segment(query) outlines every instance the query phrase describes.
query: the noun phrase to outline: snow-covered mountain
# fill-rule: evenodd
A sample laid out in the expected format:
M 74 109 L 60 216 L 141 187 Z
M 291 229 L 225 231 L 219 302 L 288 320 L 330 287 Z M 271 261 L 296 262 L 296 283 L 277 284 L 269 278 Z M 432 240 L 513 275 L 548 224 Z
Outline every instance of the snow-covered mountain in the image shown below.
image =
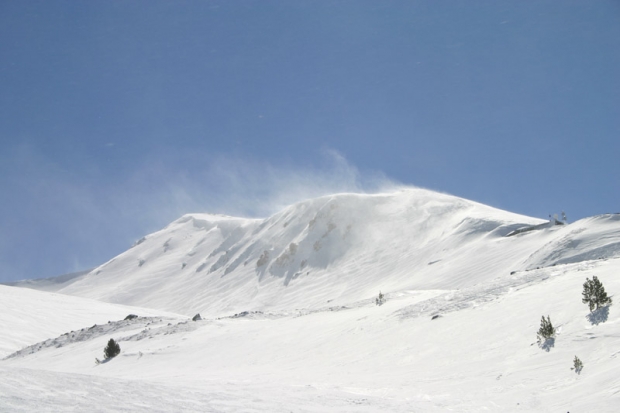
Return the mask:
M 297 308 L 318 308 L 328 305 L 341 305 L 369 298 L 380 291 L 391 292 L 406 289 L 458 289 L 468 287 L 521 270 L 580 260 L 572 247 L 585 237 L 591 244 L 585 253 L 590 259 L 613 256 L 619 247 L 607 242 L 606 231 L 614 231 L 613 218 L 600 217 L 565 227 L 507 237 L 515 229 L 540 225 L 543 221 L 514 214 L 455 197 L 421 189 L 408 189 L 396 193 L 375 195 L 342 194 L 313 199 L 293 205 L 267 219 L 247 219 L 201 214 L 186 215 L 161 230 L 142 239 L 131 249 L 63 288 L 58 292 L 116 303 L 157 308 L 188 315 L 199 312 L 213 316 L 224 315 L 250 310 L 291 310 Z
M 0 334 L 0 349 L 18 351 L 0 363 L 0 374 L 12 380 L 0 384 L 0 411 L 27 411 L 51 405 L 51 410 L 91 409 L 95 402 L 100 411 L 383 411 L 617 411 L 620 406 L 620 383 L 614 374 L 620 367 L 620 320 L 613 306 L 591 314 L 580 298 L 585 277 L 599 276 L 612 297 L 620 288 L 620 214 L 602 215 L 567 224 L 525 217 L 455 197 L 420 189 L 405 189 L 399 192 L 378 195 L 340 194 L 297 203 L 266 219 L 248 219 L 206 214 L 189 214 L 137 242 L 132 248 L 87 274 L 41 283 L 42 292 L 2 286 L 0 293 L 16 297 L 3 310 L 3 322 L 24 336 Z M 535 343 L 541 315 L 549 315 L 557 329 L 556 341 L 544 350 Z M 120 357 L 99 366 L 92 362 L 112 335 L 123 348 Z M 570 370 L 575 354 L 585 363 L 581 375 Z M 47 313 L 20 324 L 26 313 Z M 132 312 L 142 317 L 123 322 L 121 315 Z M 37 388 L 56 396 L 30 396 Z M 385 304 L 375 305 L 378 292 L 385 294 Z M 75 311 L 90 302 L 93 312 Z M 37 281 L 20 285 L 39 289 Z M 199 311 L 204 320 L 188 320 Z M 115 394 L 114 402 L 105 396 L 106 391 Z
M 224 315 L 246 310 L 277 310 L 320 307 L 330 303 L 338 305 L 368 298 L 382 291 L 387 292 L 405 289 L 453 289 L 469 286 L 523 267 L 528 256 L 534 252 L 530 242 L 523 242 L 523 237 L 504 237 L 516 228 L 538 224 L 542 221 L 509 213 L 451 196 L 420 189 L 409 189 L 397 193 L 376 195 L 342 194 L 313 199 L 296 204 L 267 219 L 254 220 L 203 214 L 186 215 L 160 231 L 142 238 L 133 248 L 92 271 L 58 292 L 111 302 L 160 308 L 189 315 L 199 312 L 214 315 Z

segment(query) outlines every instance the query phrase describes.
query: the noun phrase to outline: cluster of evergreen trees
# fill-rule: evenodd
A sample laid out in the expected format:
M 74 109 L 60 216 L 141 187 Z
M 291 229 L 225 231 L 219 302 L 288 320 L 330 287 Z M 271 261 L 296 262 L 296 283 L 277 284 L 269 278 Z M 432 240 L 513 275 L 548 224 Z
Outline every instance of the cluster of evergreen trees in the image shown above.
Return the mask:
M 601 307 L 612 304 L 612 299 L 607 294 L 602 284 L 595 275 L 592 280 L 586 277 L 586 282 L 583 284 L 582 303 L 587 304 L 591 313 Z M 541 324 L 536 336 L 540 345 L 546 342 L 546 341 L 555 337 L 555 329 L 552 324 L 548 315 L 546 319 L 543 315 L 542 317 Z M 579 374 L 584 365 L 579 358 L 575 356 L 573 369 Z

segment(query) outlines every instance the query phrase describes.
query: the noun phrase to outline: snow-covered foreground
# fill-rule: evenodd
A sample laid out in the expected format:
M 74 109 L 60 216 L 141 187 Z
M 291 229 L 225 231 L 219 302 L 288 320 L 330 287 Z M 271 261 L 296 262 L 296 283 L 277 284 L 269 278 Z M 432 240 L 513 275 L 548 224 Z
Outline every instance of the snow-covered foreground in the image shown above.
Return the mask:
M 620 289 L 620 262 L 613 260 L 587 262 L 537 270 L 529 276 L 508 278 L 504 289 L 497 283 L 464 296 L 444 291 L 404 291 L 390 295 L 382 307 L 369 301 L 342 308 L 297 314 L 257 314 L 216 320 L 157 322 L 145 318 L 131 330 L 112 330 L 89 341 L 44 348 L 32 354 L 13 357 L 1 363 L 2 374 L 0 410 L 7 411 L 205 411 L 457 411 L 616 411 L 620 404 L 620 323 L 612 305 L 606 321 L 595 324 L 588 319 L 588 308 L 579 301 L 584 278 L 597 275 L 611 292 Z M 541 316 L 549 314 L 558 330 L 555 346 L 546 351 L 537 345 L 535 336 Z M 94 362 L 111 336 L 120 341 L 122 355 L 98 366 Z M 581 375 L 570 370 L 575 354 L 585 363 Z
M 617 214 L 594 217 L 565 226 L 539 227 L 540 222 L 458 200 L 459 207 L 449 207 L 451 200 L 441 195 L 443 216 L 428 217 L 428 205 L 440 202 L 429 195 L 414 205 L 427 221 L 418 220 L 415 234 L 398 214 L 382 218 L 359 222 L 365 233 L 374 227 L 378 236 L 327 240 L 337 229 L 318 239 L 331 244 L 338 253 L 305 266 L 320 275 L 291 277 L 281 268 L 298 268 L 302 258 L 311 261 L 312 249 L 304 249 L 305 236 L 315 243 L 308 228 L 298 228 L 293 241 L 282 234 L 282 244 L 296 243 L 297 249 L 278 264 L 274 241 L 256 236 L 263 230 L 291 227 L 299 216 L 256 221 L 216 218 L 214 226 L 196 227 L 196 217 L 179 220 L 101 268 L 63 288 L 85 295 L 101 294 L 105 300 L 128 303 L 139 302 L 138 285 L 154 306 L 148 311 L 110 304 L 105 323 L 91 321 L 70 329 L 58 320 L 71 317 L 74 297 L 67 297 L 65 309 L 49 310 L 66 317 L 41 319 L 16 327 L 27 337 L 46 325 L 49 331 L 62 331 L 34 342 L 0 362 L 0 411 L 72 411 L 363 412 L 478 412 L 482 411 L 567 412 L 617 412 L 620 408 L 620 315 L 614 304 L 591 315 L 581 300 L 582 284 L 596 275 L 612 297 L 620 288 L 620 219 Z M 325 228 L 342 226 L 356 207 L 374 209 L 357 196 L 353 205 L 336 196 L 328 202 L 308 201 L 308 205 L 337 201 L 346 214 L 325 220 Z M 557 331 L 555 342 L 545 350 L 535 340 L 542 315 L 549 315 Z M 249 260 L 245 271 L 225 273 L 225 264 L 207 273 L 197 269 L 204 263 L 239 261 L 239 255 Z M 106 363 L 95 364 L 109 338 L 118 340 L 123 352 Z M 220 220 L 253 227 L 247 232 L 240 230 L 233 240 L 222 236 Z M 191 261 L 186 250 L 171 254 L 185 240 L 193 246 L 212 245 Z M 202 305 L 204 320 L 190 321 L 191 309 L 201 306 L 196 296 L 210 299 Z M 575 355 L 585 364 L 580 374 L 571 369 Z M 17 302 L 6 310 L 8 319 L 21 311 Z M 264 250 L 275 251 L 267 261 L 257 266 Z M 383 305 L 374 304 L 380 288 L 387 297 Z M 408 209 L 401 197 L 389 209 Z M 511 231 L 529 226 L 535 229 L 507 237 Z M 8 348 L 11 337 L 2 332 L 0 344 Z M 160 311 L 173 308 L 181 309 L 182 317 Z M 36 313 L 36 304 L 27 297 L 21 300 Z M 362 254 L 370 254 L 374 239 L 377 262 Z M 140 318 L 123 322 L 126 313 L 140 314 Z M 273 245 L 246 252 L 249 244 Z M 252 275 L 256 294 L 247 298 Z M 179 279 L 193 286 L 194 291 L 180 287 Z M 150 262 L 153 279 L 150 285 L 146 265 Z M 165 299 L 164 287 L 177 296 Z M 4 286 L 17 294 L 28 290 Z M 330 279 L 335 290 L 329 295 Z M 354 265 L 360 269 L 355 280 Z M 227 308 L 247 311 L 226 312 Z M 417 216 L 410 210 L 406 218 Z

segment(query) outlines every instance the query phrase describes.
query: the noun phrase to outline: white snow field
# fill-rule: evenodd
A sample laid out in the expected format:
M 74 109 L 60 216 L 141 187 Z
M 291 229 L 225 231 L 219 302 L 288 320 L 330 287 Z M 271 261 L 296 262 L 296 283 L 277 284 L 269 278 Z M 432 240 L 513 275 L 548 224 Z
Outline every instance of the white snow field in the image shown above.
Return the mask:
M 134 313 L 146 316 L 162 315 L 168 317 L 183 317 L 168 312 L 110 304 L 94 300 L 58 294 L 41 292 L 23 288 L 17 288 L 0 285 L 0 325 L 2 329 L 0 336 L 0 358 L 3 358 L 27 345 L 56 337 L 65 332 L 124 318 L 128 315 Z
M 40 291 L 1 285 L 0 349 L 7 357 L 0 361 L 0 411 L 12 412 L 380 412 L 620 412 L 620 324 L 616 304 L 591 313 L 580 297 L 586 278 L 599 277 L 611 297 L 620 289 L 620 214 L 601 215 L 565 225 L 554 225 L 447 195 L 419 189 L 407 189 L 395 193 L 375 195 L 341 194 L 298 203 L 267 219 L 254 220 L 202 214 L 187 215 L 137 243 L 134 247 L 87 274 L 55 284 L 46 281 Z M 557 336 L 543 348 L 535 340 L 542 315 L 551 317 Z M 95 364 L 110 337 L 119 342 L 122 354 L 101 364 Z M 585 364 L 580 374 L 571 369 L 575 355 Z M 139 314 L 139 319 L 122 320 L 128 313 Z M 190 317 L 199 312 L 204 319 L 192 322 Z M 387 301 L 375 304 L 380 290 Z M 37 281 L 21 284 L 36 289 Z M 59 285 L 55 294 L 50 285 Z

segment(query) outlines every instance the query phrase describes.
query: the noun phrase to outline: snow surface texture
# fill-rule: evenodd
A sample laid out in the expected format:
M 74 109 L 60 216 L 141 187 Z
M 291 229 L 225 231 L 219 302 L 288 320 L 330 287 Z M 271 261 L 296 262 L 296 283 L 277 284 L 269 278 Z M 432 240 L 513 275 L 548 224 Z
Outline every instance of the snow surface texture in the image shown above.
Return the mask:
M 93 271 L 63 283 L 58 292 L 90 298 L 67 297 L 57 302 L 60 295 L 12 287 L 0 287 L 1 298 L 16 297 L 0 314 L 10 331 L 0 333 L 0 350 L 13 353 L 0 363 L 0 411 L 148 411 L 393 412 L 496 411 L 552 412 L 579 411 L 617 412 L 620 408 L 620 320 L 613 305 L 591 314 L 581 300 L 582 282 L 596 275 L 612 297 L 620 288 L 620 215 L 601 215 L 566 225 L 542 225 L 544 221 L 513 214 L 457 198 L 415 188 L 388 195 L 337 195 L 301 202 L 263 221 L 201 214 L 187 215 L 140 241 L 131 249 Z M 541 315 L 549 315 L 556 329 L 555 341 L 544 349 L 535 341 Z M 110 337 L 120 342 L 121 354 L 108 362 L 95 364 Z M 571 369 L 576 354 L 585 365 L 579 374 Z M 26 323 L 17 322 L 25 315 L 45 312 Z M 379 290 L 386 296 L 383 305 L 375 305 Z M 90 312 L 78 311 L 86 300 L 91 304 Z M 132 320 L 122 320 L 130 312 L 141 316 Z M 119 305 L 150 307 L 149 311 Z M 203 320 L 190 321 L 199 311 Z

